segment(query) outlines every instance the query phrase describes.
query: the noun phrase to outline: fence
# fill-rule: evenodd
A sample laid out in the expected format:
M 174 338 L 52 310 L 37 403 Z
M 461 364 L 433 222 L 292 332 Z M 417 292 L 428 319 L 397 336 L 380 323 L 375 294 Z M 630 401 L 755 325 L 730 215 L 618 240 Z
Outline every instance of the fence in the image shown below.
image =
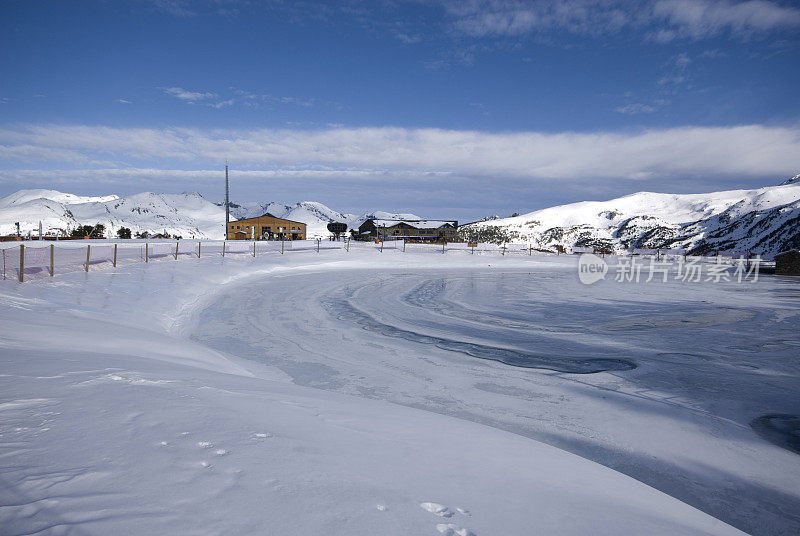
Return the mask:
M 405 241 L 365 242 L 308 240 L 296 241 L 218 241 L 188 240 L 151 242 L 130 240 L 113 242 L 105 240 L 88 240 L 84 241 L 68 241 L 43 244 L 37 241 L 0 243 L 2 258 L 2 279 L 22 281 L 47 278 L 58 274 L 119 266 L 136 263 L 185 258 L 220 257 L 241 257 L 304 251 L 340 250 L 349 251 L 352 247 L 379 251 L 410 252 L 438 254 L 497 255 L 556 255 L 555 251 L 538 249 L 528 244 L 453 243 L 438 244 L 409 242 Z M 735 251 L 720 251 L 711 256 L 688 256 L 683 249 L 635 249 L 630 254 L 659 258 L 678 257 L 685 259 L 732 263 L 742 257 L 748 258 L 753 255 Z M 597 251 L 590 247 L 574 247 L 572 253 L 588 253 Z
M 57 274 L 80 271 L 89 272 L 93 267 L 104 268 L 142 262 L 147 263 L 156 261 L 182 258 L 259 256 L 265 254 L 281 254 L 292 251 L 350 250 L 350 242 L 314 240 L 290 241 L 214 241 L 192 240 L 164 241 L 140 241 L 130 240 L 113 242 L 106 240 L 59 241 L 46 244 L 37 241 L 11 242 L 0 245 L 0 254 L 2 258 L 2 279 L 24 281 L 51 277 Z
M 38 242 L 12 243 L 4 244 L 0 251 L 2 258 L 2 279 L 23 281 L 51 277 L 57 274 L 79 271 L 89 272 L 93 267 L 113 267 L 135 263 L 192 257 L 256 256 L 267 253 L 281 253 L 293 250 L 293 242 L 253 242 L 203 241 L 183 240 L 172 242 L 139 242 L 129 241 L 111 242 L 104 240 L 77 241 L 42 244 Z

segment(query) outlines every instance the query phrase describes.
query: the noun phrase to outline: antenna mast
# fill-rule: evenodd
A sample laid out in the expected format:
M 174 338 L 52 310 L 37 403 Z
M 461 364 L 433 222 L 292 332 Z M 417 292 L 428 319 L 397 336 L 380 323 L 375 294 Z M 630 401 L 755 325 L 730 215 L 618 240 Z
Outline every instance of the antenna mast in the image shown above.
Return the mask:
M 229 202 L 229 188 L 228 169 L 228 165 L 226 160 L 225 171 L 225 206 L 226 218 L 225 237 L 227 238 L 228 233 L 228 229 L 230 221 Z

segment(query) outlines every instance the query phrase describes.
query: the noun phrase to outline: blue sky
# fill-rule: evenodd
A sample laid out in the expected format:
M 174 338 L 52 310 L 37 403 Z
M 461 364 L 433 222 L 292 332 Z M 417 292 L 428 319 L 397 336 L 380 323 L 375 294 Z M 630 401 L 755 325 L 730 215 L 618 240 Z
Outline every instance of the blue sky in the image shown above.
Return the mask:
M 393 210 L 466 220 L 496 213 L 526 212 L 559 203 L 608 198 L 643 190 L 681 193 L 766 186 L 800 172 L 800 4 L 775 0 L 557 0 L 274 2 L 225 0 L 47 1 L 3 1 L 0 11 L 0 196 L 21 188 L 53 188 L 80 194 L 198 191 L 214 201 L 222 196 L 221 168 L 230 160 L 233 199 L 290 202 L 315 199 L 342 211 Z

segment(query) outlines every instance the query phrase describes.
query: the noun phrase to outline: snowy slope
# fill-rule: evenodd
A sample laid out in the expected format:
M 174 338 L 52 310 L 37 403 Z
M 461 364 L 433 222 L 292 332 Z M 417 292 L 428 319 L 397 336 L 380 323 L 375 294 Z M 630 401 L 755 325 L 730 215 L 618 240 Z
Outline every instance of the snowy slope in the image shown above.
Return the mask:
M 737 428 L 746 439 L 729 438 L 731 427 L 709 433 L 688 414 L 604 388 L 598 396 L 562 377 L 477 362 L 410 340 L 400 343 L 324 313 L 321 306 L 331 284 L 374 283 L 402 262 L 401 272 L 460 267 L 450 276 L 454 281 L 486 264 L 478 256 L 394 255 L 356 248 L 350 252 L 230 258 L 129 265 L 118 270 L 64 275 L 57 284 L 0 285 L 0 442 L 4 463 L 0 500 L 0 531 L 4 534 L 188 534 L 372 535 L 431 534 L 487 536 L 492 534 L 605 535 L 742 535 L 741 531 L 639 480 L 546 443 L 468 420 L 487 398 L 464 409 L 428 411 L 422 401 L 438 404 L 460 394 L 489 393 L 472 388 L 470 370 L 476 369 L 482 389 L 507 389 L 495 395 L 500 402 L 522 399 L 519 406 L 491 408 L 490 416 L 509 416 L 521 411 L 529 422 L 564 421 L 563 413 L 574 405 L 597 421 L 634 430 L 621 409 L 652 424 L 645 436 L 661 444 L 679 444 L 687 457 L 701 450 L 749 475 L 753 468 L 730 457 L 743 452 L 795 483 L 796 466 L 785 462 L 792 454 L 757 441 Z M 272 348 L 282 340 L 262 332 L 261 362 L 239 358 L 251 340 L 228 336 L 218 306 L 232 303 L 255 315 L 285 315 L 299 305 L 316 315 L 312 345 L 296 345 L 290 354 Z M 332 384 L 375 378 L 373 368 L 397 383 L 406 403 L 378 399 L 393 383 L 346 394 L 300 385 L 301 380 L 330 378 Z M 274 284 L 285 292 L 274 311 L 257 301 L 241 302 L 236 293 L 258 284 Z M 190 336 L 200 326 L 226 344 L 221 352 Z M 502 267 L 528 273 L 534 260 L 505 258 Z M 258 327 L 264 330 L 274 327 L 308 334 L 303 324 L 270 321 Z M 492 384 L 508 383 L 501 374 L 532 383 L 525 388 Z M 767 489 L 778 485 L 757 472 L 752 477 Z M 337 368 L 353 366 L 362 372 L 337 374 Z M 720 487 L 731 486 L 726 473 L 719 473 Z M 717 466 L 700 466 L 700 470 L 716 476 Z M 370 367 L 352 356 L 369 356 Z M 309 292 L 307 274 L 317 275 Z M 103 336 L 87 336 L 87 325 Z M 283 298 L 301 293 L 301 301 Z M 589 431 L 590 438 L 608 435 Z
M 197 193 L 167 194 L 143 193 L 125 197 L 111 196 L 96 198 L 84 198 L 50 190 L 22 190 L 0 200 L 0 235 L 15 233 L 14 222 L 19 222 L 23 234 L 29 231 L 37 232 L 40 220 L 45 231 L 66 231 L 79 225 L 102 223 L 112 235 L 121 227 L 129 227 L 133 232 L 146 231 L 153 233 L 164 232 L 185 237 L 210 238 L 221 238 L 224 227 L 224 212 Z
M 732 249 L 757 253 L 773 253 L 800 246 L 800 184 L 791 180 L 782 185 L 752 190 L 736 190 L 702 194 L 680 195 L 642 192 L 603 202 L 581 202 L 541 210 L 515 217 L 478 222 L 462 227 L 463 236 L 484 240 L 530 243 L 535 247 L 572 246 L 602 246 L 610 249 L 625 250 L 632 248 L 684 248 L 701 252 Z
M 28 190 L 21 190 L 0 199 L 0 207 L 7 207 L 13 205 L 21 204 L 38 199 L 44 199 L 63 204 L 71 204 L 112 201 L 119 198 L 115 195 L 94 197 L 79 196 L 54 190 L 42 189 L 32 189 Z

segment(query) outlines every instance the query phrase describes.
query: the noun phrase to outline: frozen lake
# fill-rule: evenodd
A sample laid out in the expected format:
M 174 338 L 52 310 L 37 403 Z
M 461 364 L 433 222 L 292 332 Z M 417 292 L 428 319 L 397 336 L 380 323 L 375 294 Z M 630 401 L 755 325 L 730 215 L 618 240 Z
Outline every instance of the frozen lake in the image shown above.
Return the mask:
M 183 257 L 59 275 L 51 279 L 0 284 L 0 534 L 48 534 L 330 534 L 559 535 L 793 535 L 800 532 L 800 459 L 797 452 L 799 282 L 790 278 L 763 277 L 756 283 L 615 283 L 613 277 L 589 287 L 578 282 L 576 257 L 385 251 L 366 245 L 350 249 L 234 257 Z
M 564 261 L 522 269 L 500 269 L 489 261 L 483 268 L 425 269 L 341 269 L 262 277 L 222 293 L 202 310 L 190 337 L 217 350 L 278 367 L 297 384 L 401 404 L 484 424 L 549 443 L 629 475 L 752 534 L 795 534 L 800 531 L 800 462 L 797 439 L 800 402 L 798 316 L 800 309 L 800 288 L 794 279 L 762 278 L 758 283 L 616 283 L 612 279 L 590 287 L 578 283 L 574 265 Z

